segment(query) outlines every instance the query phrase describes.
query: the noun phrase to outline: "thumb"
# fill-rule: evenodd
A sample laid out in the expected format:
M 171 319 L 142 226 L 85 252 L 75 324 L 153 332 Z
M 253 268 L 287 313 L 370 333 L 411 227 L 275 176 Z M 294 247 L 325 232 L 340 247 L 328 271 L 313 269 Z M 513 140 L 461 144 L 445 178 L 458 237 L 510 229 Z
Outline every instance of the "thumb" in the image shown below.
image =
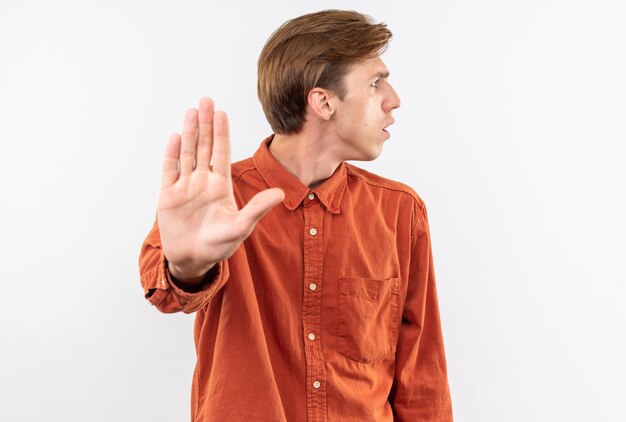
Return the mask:
M 274 207 L 283 201 L 285 195 L 281 189 L 277 188 L 271 188 L 258 193 L 240 210 L 240 217 L 243 221 L 245 225 L 251 228 L 268 212 Z

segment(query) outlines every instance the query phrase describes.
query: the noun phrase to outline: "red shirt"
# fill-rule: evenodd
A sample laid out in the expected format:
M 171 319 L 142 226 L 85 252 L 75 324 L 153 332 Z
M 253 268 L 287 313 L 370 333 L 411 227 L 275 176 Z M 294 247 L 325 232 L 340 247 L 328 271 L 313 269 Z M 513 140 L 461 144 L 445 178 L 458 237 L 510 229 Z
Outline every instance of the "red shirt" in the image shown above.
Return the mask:
M 197 292 L 182 291 L 169 276 L 156 222 L 143 245 L 140 258 L 141 282 L 147 299 L 162 312 L 196 312 L 194 333 L 197 356 L 192 388 L 192 421 L 453 421 L 426 209 L 418 194 L 405 185 L 375 175 L 343 162 L 329 179 L 313 191 L 286 170 L 269 152 L 270 137 L 262 143 L 254 156 L 232 165 L 233 189 L 240 208 L 257 192 L 272 186 L 283 189 L 286 199 L 262 218 L 252 233 L 228 260 L 220 262 Z

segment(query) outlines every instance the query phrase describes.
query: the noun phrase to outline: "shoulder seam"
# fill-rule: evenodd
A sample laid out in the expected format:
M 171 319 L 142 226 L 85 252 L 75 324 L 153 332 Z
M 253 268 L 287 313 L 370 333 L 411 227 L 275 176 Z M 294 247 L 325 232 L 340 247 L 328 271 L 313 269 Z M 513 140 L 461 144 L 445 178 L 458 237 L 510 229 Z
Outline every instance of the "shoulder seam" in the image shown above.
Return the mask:
M 424 204 L 422 203 L 417 202 L 419 207 L 419 213 L 417 217 L 411 232 L 411 240 L 414 240 L 417 230 L 417 229 L 424 218 Z
M 392 186 L 374 182 L 365 178 L 348 168 L 348 175 L 353 176 L 370 185 L 386 189 L 404 193 L 408 195 L 412 198 L 419 204 L 420 208 L 423 208 L 422 200 L 415 195 L 410 191 L 401 187 L 396 186 Z
M 407 189 L 403 188 L 399 186 L 392 186 L 384 184 L 374 182 L 353 171 L 349 166 L 348 169 L 348 175 L 353 176 L 357 178 L 368 185 L 378 187 L 384 189 L 405 193 L 413 199 L 413 206 L 419 208 L 416 210 L 417 216 L 414 222 L 412 227 L 410 236 L 412 241 L 415 237 L 418 227 L 424 218 L 424 211 L 425 205 L 422 199 L 420 198 L 414 193 Z

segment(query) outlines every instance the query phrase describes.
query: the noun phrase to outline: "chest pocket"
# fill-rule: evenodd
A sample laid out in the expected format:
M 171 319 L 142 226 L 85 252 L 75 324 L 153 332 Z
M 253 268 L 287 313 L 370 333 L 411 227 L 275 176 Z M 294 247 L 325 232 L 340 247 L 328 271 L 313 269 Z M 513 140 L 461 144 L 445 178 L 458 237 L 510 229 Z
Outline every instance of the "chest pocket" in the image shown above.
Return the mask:
M 375 280 L 362 278 L 342 277 L 339 280 L 338 314 L 338 351 L 345 356 L 353 360 L 364 363 L 372 363 L 379 360 L 394 357 L 397 340 L 399 321 L 399 315 L 400 279 Z

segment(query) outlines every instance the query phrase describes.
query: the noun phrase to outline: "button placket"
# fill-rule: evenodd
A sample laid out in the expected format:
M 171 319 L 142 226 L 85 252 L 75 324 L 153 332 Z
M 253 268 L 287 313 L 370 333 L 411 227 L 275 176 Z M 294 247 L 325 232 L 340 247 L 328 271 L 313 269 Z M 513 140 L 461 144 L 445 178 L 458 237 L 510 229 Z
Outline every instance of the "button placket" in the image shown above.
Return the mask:
M 325 365 L 320 341 L 318 337 L 320 330 L 321 297 L 323 290 L 322 280 L 323 254 L 323 220 L 325 212 L 320 201 L 309 202 L 305 200 L 302 207 L 304 216 L 304 294 L 302 312 L 302 324 L 307 374 L 307 408 L 308 420 L 326 420 L 326 410 Z M 309 200 L 315 200 L 315 194 L 309 193 Z

